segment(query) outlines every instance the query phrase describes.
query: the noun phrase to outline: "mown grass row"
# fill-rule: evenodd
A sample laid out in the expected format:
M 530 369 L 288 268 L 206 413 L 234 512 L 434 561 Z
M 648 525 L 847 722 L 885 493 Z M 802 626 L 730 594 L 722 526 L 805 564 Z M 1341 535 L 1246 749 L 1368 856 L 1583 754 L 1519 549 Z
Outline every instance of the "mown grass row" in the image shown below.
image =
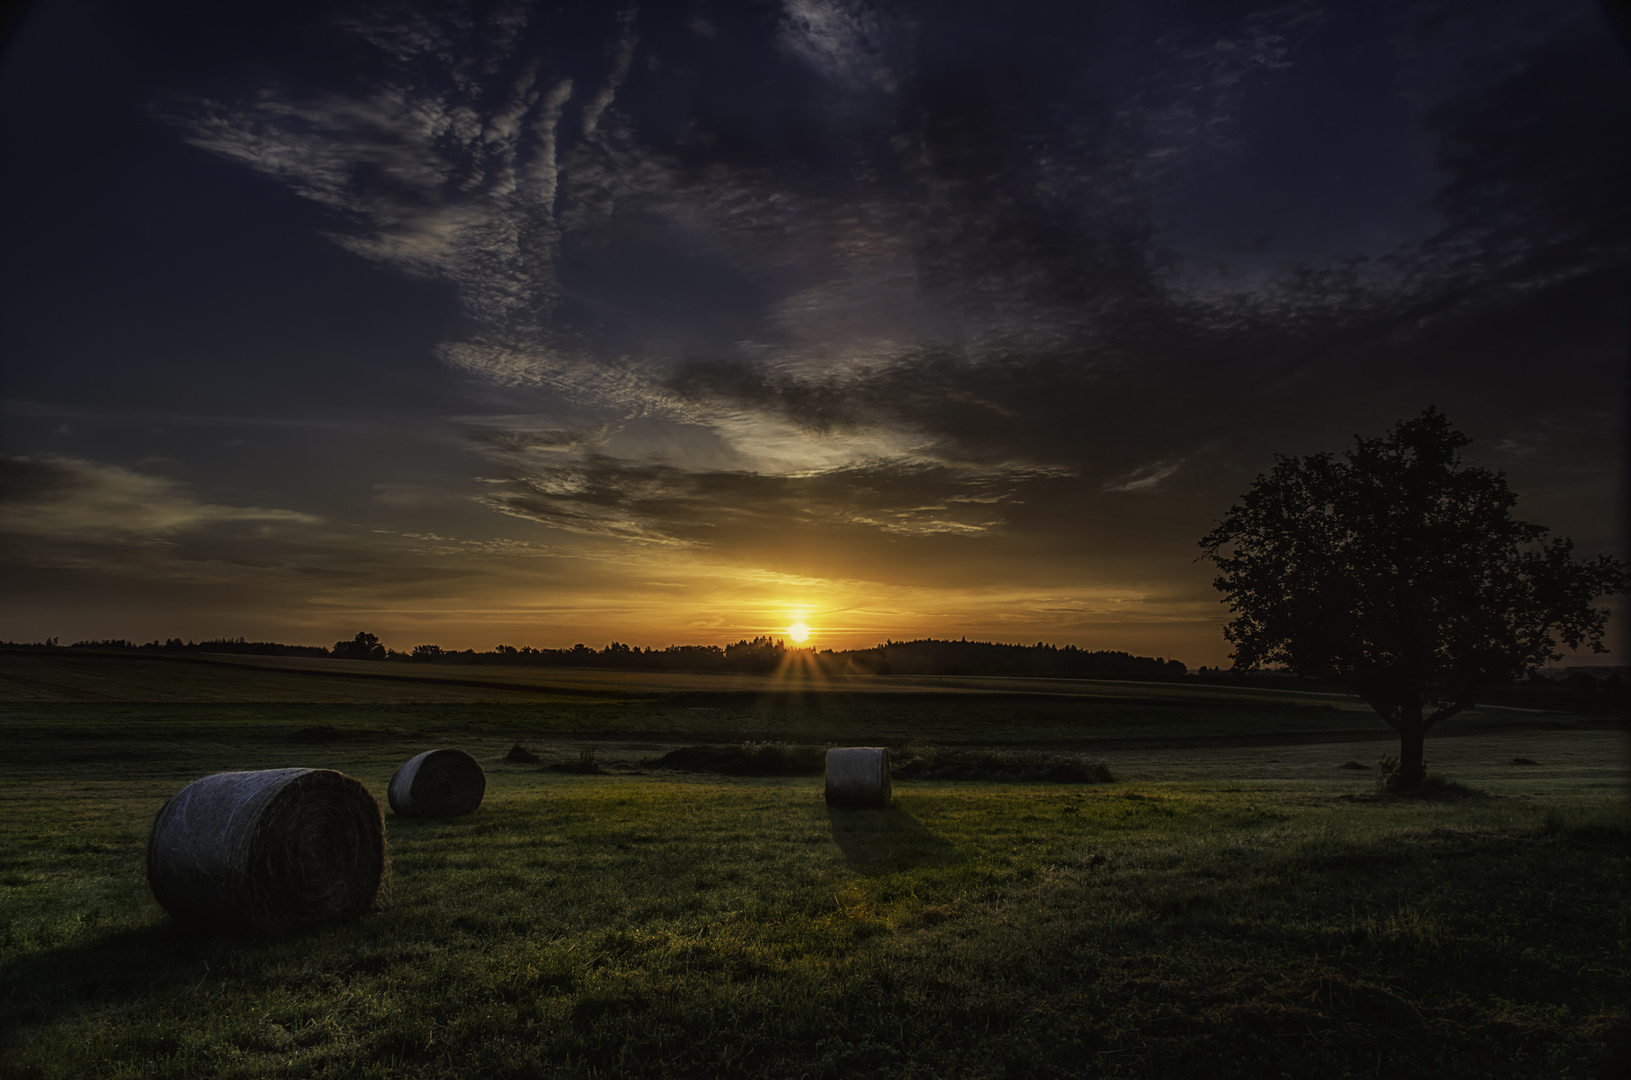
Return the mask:
M 368 762 L 415 742 L 492 742 L 500 755 L 513 741 L 528 744 L 583 740 L 690 744 L 881 745 L 908 748 L 920 743 L 947 749 L 1031 748 L 1096 754 L 1140 748 L 1262 746 L 1373 740 L 1382 754 L 1397 740 L 1375 716 L 1304 704 L 1260 712 L 1235 708 L 1029 699 L 1021 696 L 940 698 L 897 695 L 802 701 L 752 698 L 700 705 L 689 699 L 537 704 L 170 704 L 0 703 L 0 729 L 6 734 L 8 762 L 25 770 L 68 766 L 100 773 L 137 763 L 147 772 L 215 760 L 305 760 L 321 749 L 337 762 Z M 1428 748 L 1468 733 L 1615 729 L 1612 719 L 1492 711 L 1452 721 Z
M 1596 1077 L 1609 1067 L 1631 997 L 1625 807 L 1602 800 L 1365 800 L 1328 792 L 1218 783 L 1091 786 L 901 782 L 891 810 L 828 812 L 814 780 L 494 775 L 486 806 L 466 821 L 390 821 L 394 868 L 389 902 L 366 918 L 286 938 L 175 937 L 140 880 L 140 842 L 163 793 L 142 782 L 85 789 L 43 780 L 8 791 L 0 833 L 5 917 L 0 976 L 6 1076 L 728 1075 L 733 1076 L 1267 1075 Z

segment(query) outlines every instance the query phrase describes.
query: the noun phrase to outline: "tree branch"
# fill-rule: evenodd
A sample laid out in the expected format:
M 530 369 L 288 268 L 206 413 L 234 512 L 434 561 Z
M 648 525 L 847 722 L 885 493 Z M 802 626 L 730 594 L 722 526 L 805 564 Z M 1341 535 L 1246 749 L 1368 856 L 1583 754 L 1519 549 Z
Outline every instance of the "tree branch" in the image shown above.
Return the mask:
M 1374 703 L 1370 703 L 1373 709 L 1384 721 L 1387 725 L 1402 734 L 1404 730 L 1399 719 L 1388 710 Z

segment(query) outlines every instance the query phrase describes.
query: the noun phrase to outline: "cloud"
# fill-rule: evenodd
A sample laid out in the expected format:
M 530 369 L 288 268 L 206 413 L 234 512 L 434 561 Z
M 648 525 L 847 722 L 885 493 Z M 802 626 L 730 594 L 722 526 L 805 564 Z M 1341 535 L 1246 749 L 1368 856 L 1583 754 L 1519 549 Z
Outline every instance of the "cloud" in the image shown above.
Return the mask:
M 1147 491 L 1154 489 L 1159 483 L 1175 473 L 1180 467 L 1181 463 L 1166 463 L 1162 462 L 1144 466 L 1136 470 L 1120 481 L 1103 485 L 1103 490 L 1110 492 L 1124 492 Z
M 288 510 L 227 506 L 200 502 L 187 495 L 184 485 L 172 480 L 76 458 L 47 455 L 0 456 L 0 531 L 16 536 L 84 542 L 123 540 L 160 540 L 194 530 L 225 523 L 265 523 L 309 525 L 320 521 L 311 515 Z
M 890 53 L 899 51 L 903 34 L 898 17 L 891 18 L 882 5 L 851 0 L 785 0 L 780 39 L 784 48 L 823 76 L 854 89 L 870 85 L 893 89 Z
M 399 69 L 365 94 L 350 95 L 266 85 L 241 101 L 176 98 L 158 109 L 192 144 L 275 177 L 336 215 L 335 242 L 367 258 L 419 275 L 453 282 L 468 313 L 500 340 L 535 335 L 557 295 L 556 267 L 559 233 L 552 218 L 558 180 L 557 134 L 574 85 L 572 78 L 545 75 L 533 62 L 507 80 L 494 80 L 480 68 L 516 52 L 525 43 L 526 19 L 495 21 L 474 51 L 451 30 L 426 17 L 396 28 L 389 19 L 351 19 L 347 28 L 393 57 Z
M 612 63 L 604 84 L 585 107 L 582 124 L 584 136 L 592 139 L 596 134 L 601 120 L 614 100 L 617 91 L 627 75 L 638 38 L 636 31 L 636 9 L 630 8 L 621 15 L 622 32 Z
M 351 89 L 265 84 L 235 99 L 171 101 L 160 109 L 196 145 L 274 177 L 334 214 L 334 240 L 376 262 L 455 285 L 470 329 L 437 349 L 446 363 L 525 396 L 546 417 L 475 426 L 470 440 L 506 470 L 488 506 L 571 531 L 664 544 L 706 542 L 740 497 L 847 528 L 986 537 L 999 527 L 952 497 L 1011 499 L 1000 477 L 1066 474 L 1095 492 L 1147 492 L 1215 480 L 1224 470 L 1202 448 L 1230 446 L 1245 461 L 1305 425 L 1338 423 L 1486 375 L 1471 339 L 1507 305 L 1606 276 L 1631 256 L 1631 152 L 1600 134 L 1631 98 L 1581 23 L 1507 2 L 1465 17 L 1431 5 L 1390 5 L 1372 26 L 1306 1 L 1226 9 L 1177 3 L 1151 21 L 1140 4 L 1022 6 L 1009 17 L 845 0 L 787 0 L 778 8 L 714 12 L 685 32 L 650 13 L 604 8 L 570 33 L 525 6 L 470 16 L 412 4 L 340 21 L 365 47 Z M 1174 215 L 1187 200 L 1302 166 L 1279 143 L 1333 164 L 1308 182 L 1319 213 L 1338 216 L 1370 196 L 1343 186 L 1342 165 L 1374 146 L 1421 142 L 1438 198 L 1370 248 L 1306 252 L 1287 264 L 1259 251 L 1226 253 Z M 1364 133 L 1291 126 L 1289 100 L 1358 55 L 1378 65 L 1375 129 Z M 1486 20 L 1535 32 L 1480 36 Z
M 975 472 L 930 463 L 870 462 L 805 474 L 775 475 L 747 472 L 693 472 L 655 463 L 638 464 L 592 454 L 581 460 L 491 483 L 498 490 L 484 498 L 495 510 L 575 531 L 662 543 L 727 548 L 758 545 L 770 534 L 870 532 L 915 536 L 983 533 L 1003 527 L 1002 507 L 1016 498 L 1016 488 L 1032 475 L 1018 470 Z
M 483 425 L 473 425 L 466 432 L 471 441 L 483 447 L 512 454 L 521 454 L 534 451 L 553 452 L 566 452 L 588 445 L 603 444 L 610 430 L 609 424 L 580 428 L 550 428 L 523 430 L 509 430 Z

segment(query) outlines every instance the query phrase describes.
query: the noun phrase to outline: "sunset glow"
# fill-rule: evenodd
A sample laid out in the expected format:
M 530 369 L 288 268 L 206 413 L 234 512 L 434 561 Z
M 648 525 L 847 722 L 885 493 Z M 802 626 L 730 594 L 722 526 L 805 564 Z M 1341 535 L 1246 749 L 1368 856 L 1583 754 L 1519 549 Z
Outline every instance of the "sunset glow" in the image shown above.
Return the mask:
M 1277 454 L 1329 452 L 1435 404 L 1468 436 L 1467 463 L 1505 471 L 1529 515 L 1591 554 L 1622 548 L 1627 158 L 1607 121 L 1631 109 L 1625 60 L 1594 3 L 1501 0 L 1418 18 L 1411 3 L 1341 18 L 1295 5 L 1160 5 L 1159 15 L 1090 4 L 873 5 L 821 0 L 705 5 L 497 5 L 491 18 L 432 3 L 227 6 L 185 33 L 82 35 L 108 0 L 85 0 L 7 37 L 0 111 L 13 157 L 50 166 L 0 174 L 9 205 L 31 207 L 0 246 L 0 581 L 0 641 L 213 638 L 325 645 L 367 629 L 393 650 L 719 646 L 770 636 L 807 652 L 930 639 L 1056 644 L 1226 666 L 1225 608 L 1195 544 Z M 126 172 L 107 169 L 108 146 L 143 148 Z
M 1622 878 L 1631 658 L 1631 0 L 964 0 L 322 0 L 316 3 L 18 0 L 0 13 L 0 202 L 11 208 L 0 253 L 0 906 L 8 911 L 5 1057 L 22 1073 L 662 1074 L 677 1080 L 859 1074 L 980 1077 L 1420 1074 L 1631 1078 Z

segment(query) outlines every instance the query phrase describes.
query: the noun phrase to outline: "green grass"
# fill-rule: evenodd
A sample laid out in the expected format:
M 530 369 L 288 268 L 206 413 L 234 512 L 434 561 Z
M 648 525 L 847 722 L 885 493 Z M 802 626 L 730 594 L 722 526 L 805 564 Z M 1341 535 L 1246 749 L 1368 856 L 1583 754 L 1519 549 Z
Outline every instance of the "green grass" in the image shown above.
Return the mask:
M 1631 971 L 1624 730 L 1541 716 L 1427 744 L 1431 767 L 1492 794 L 1444 801 L 1375 797 L 1373 771 L 1338 769 L 1349 758 L 1373 765 L 1386 742 L 1259 742 L 1326 714 L 1080 704 L 1054 713 L 1005 699 L 962 704 L 909 698 L 850 716 L 836 732 L 970 746 L 983 722 L 989 747 L 1124 740 L 1108 761 L 1120 783 L 1093 785 L 898 781 L 890 810 L 828 812 L 818 777 L 731 778 L 635 771 L 673 743 L 630 740 L 643 732 L 749 738 L 765 703 L 696 707 L 669 703 L 219 705 L 15 704 L 0 708 L 0 1076 L 1040 1076 L 1611 1077 L 1627 1040 Z M 362 918 L 290 936 L 178 936 L 145 888 L 141 858 L 152 814 L 182 782 L 215 769 L 304 764 L 344 768 L 381 795 L 393 769 L 413 751 L 447 743 L 470 747 L 488 770 L 488 798 L 476 816 L 444 824 L 387 817 L 394 867 L 386 902 Z M 833 730 L 831 709 L 778 704 L 788 729 Z M 590 745 L 611 774 L 577 776 L 548 770 Z M 1194 745 L 1198 713 L 1228 728 L 1233 742 Z M 546 762 L 508 766 L 500 759 L 518 736 Z M 327 724 L 340 742 L 300 743 L 296 731 Z
M 1365 711 L 1356 699 L 1335 694 L 1115 680 L 902 676 L 817 676 L 809 669 L 795 665 L 775 674 L 751 675 L 622 671 L 499 665 L 384 663 L 326 659 L 66 649 L 48 650 L 0 646 L 0 701 L 196 701 L 219 702 L 281 701 L 374 703 L 388 701 L 510 701 L 632 697 L 679 694 L 710 695 L 775 694 L 808 697 L 854 694 L 920 694 L 926 691 L 952 696 L 995 693 L 1087 697 L 1111 701 L 1155 701 L 1272 708 L 1289 704 Z

